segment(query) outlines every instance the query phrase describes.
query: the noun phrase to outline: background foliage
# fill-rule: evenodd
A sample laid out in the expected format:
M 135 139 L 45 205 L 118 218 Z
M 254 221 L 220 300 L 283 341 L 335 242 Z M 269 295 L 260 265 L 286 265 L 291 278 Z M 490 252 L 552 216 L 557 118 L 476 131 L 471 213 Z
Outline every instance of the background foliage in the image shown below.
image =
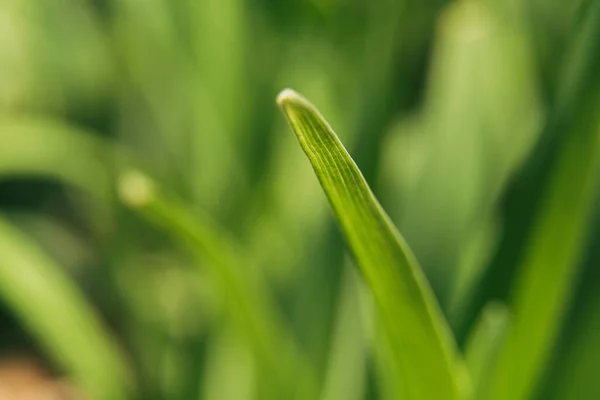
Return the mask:
M 600 141 L 600 2 L 593 0 L 460 0 L 388 1 L 346 0 L 0 0 L 0 353 L 36 353 L 55 373 L 67 375 L 96 399 L 219 399 L 290 398 L 290 381 L 300 399 L 319 391 L 326 400 L 395 398 L 397 392 L 369 290 L 352 261 L 319 184 L 273 99 L 281 89 L 291 86 L 306 95 L 326 116 L 418 259 L 474 375 L 490 381 L 476 397 L 503 399 L 600 399 L 600 342 L 599 209 L 596 194 Z M 497 363 L 499 373 L 493 376 L 487 363 Z

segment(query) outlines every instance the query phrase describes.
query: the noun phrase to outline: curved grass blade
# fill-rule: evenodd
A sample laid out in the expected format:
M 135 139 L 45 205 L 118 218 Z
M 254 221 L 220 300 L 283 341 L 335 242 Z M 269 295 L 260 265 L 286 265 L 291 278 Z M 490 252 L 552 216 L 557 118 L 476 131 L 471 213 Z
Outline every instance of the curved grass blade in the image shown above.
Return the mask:
M 273 388 L 275 398 L 311 399 L 316 398 L 315 384 L 311 369 L 305 357 L 300 352 L 283 322 L 264 282 L 232 239 L 207 217 L 189 211 L 177 201 L 162 194 L 152 180 L 140 172 L 130 171 L 122 176 L 119 187 L 120 196 L 124 202 L 148 220 L 167 232 L 191 250 L 198 257 L 198 265 L 203 267 L 218 287 L 227 310 L 238 327 L 248 338 L 259 364 Z
M 25 235 L 0 216 L 0 296 L 34 337 L 41 343 L 47 352 L 91 398 L 99 400 L 124 400 L 129 398 L 130 383 L 126 366 L 117 348 L 108 335 L 91 306 L 87 302 L 84 296 L 55 263 Z
M 409 248 L 395 228 L 371 191 L 360 171 L 330 127 L 313 105 L 294 91 L 287 89 L 278 96 L 277 101 L 285 114 L 304 151 L 309 159 L 337 217 L 357 261 L 370 286 L 392 348 L 397 371 L 401 371 L 402 386 L 408 399 L 457 399 L 463 396 L 465 372 L 446 322 L 440 310 L 433 293 Z
M 86 132 L 66 123 L 54 119 L 37 117 L 1 118 L 0 121 L 0 153 L 0 178 L 7 176 L 42 176 L 64 181 L 103 199 L 107 198 L 110 187 L 110 180 L 109 169 L 105 166 L 112 149 L 109 143 L 90 133 Z

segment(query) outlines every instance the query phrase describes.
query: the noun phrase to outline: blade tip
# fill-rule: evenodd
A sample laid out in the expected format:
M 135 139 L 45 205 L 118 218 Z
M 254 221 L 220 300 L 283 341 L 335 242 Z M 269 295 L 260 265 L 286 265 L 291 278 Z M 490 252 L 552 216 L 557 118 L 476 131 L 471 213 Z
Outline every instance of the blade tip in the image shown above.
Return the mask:
M 120 176 L 118 184 L 118 194 L 122 201 L 129 206 L 136 208 L 137 207 L 142 207 L 149 203 L 154 195 L 154 186 L 150 178 L 141 172 L 136 170 L 128 170 Z
M 283 90 L 277 95 L 276 101 L 279 106 L 282 106 L 287 103 L 297 100 L 302 97 L 297 93 L 297 92 L 292 89 L 287 88 Z

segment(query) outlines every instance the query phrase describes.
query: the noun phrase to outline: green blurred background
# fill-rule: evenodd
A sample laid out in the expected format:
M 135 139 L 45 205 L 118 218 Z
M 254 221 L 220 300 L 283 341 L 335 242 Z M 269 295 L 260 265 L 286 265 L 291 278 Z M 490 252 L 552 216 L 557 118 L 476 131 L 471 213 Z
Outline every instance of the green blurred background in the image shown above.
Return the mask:
M 325 400 L 380 399 L 386 394 L 385 364 L 378 355 L 370 294 L 354 266 L 314 174 L 273 100 L 281 89 L 291 86 L 313 101 L 332 125 L 420 261 L 462 348 L 486 303 L 508 303 L 525 251 L 539 228 L 535 220 L 574 126 L 589 126 L 596 136 L 600 77 L 600 22 L 598 1 L 590 0 L 403 0 L 0 0 L 0 356 L 27 355 L 38 359 L 57 376 L 67 376 L 99 397 L 118 399 L 77 374 L 111 380 L 110 361 L 85 333 L 89 330 L 110 341 L 126 365 L 127 399 L 262 399 L 265 378 L 245 334 L 228 318 L 230 287 L 216 285 L 208 264 L 236 252 L 239 267 L 251 269 L 261 282 L 252 293 L 270 298 L 281 318 L 280 337 L 292 338 L 313 370 Z M 532 399 L 600 399 L 600 209 L 596 201 L 579 215 L 584 222 L 566 273 L 558 327 Z M 207 227 L 208 248 L 194 255 L 185 240 L 122 204 L 115 190 L 117 186 L 134 197 L 148 189 L 146 178 L 121 173 L 132 167 L 151 177 L 183 219 Z M 95 320 L 75 320 L 61 299 L 80 304 Z M 576 211 L 566 197 L 556 222 L 568 221 Z M 592 183 L 597 182 L 597 166 L 592 162 Z M 564 181 L 583 179 L 577 172 Z

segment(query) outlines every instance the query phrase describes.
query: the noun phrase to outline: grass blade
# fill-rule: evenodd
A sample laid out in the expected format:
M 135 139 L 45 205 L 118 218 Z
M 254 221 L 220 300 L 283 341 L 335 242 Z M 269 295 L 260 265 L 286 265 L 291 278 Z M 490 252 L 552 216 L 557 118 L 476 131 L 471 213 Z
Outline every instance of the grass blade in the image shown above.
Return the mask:
M 277 101 L 288 119 L 322 186 L 339 221 L 360 268 L 372 290 L 387 333 L 408 399 L 456 399 L 461 397 L 463 368 L 450 332 L 433 294 L 412 253 L 375 198 L 361 173 L 333 131 L 313 105 L 294 91 L 287 89 L 279 95 Z
M 98 400 L 123 400 L 128 398 L 128 392 L 130 383 L 124 361 L 99 320 L 93 309 L 87 302 L 84 296 L 55 263 L 25 235 L 0 216 L 0 297 L 21 320 L 30 333 L 41 343 L 48 353 L 76 382 L 92 398 Z
M 557 102 L 551 129 L 558 129 L 561 139 L 543 195 L 543 200 L 534 221 L 530 239 L 525 250 L 522 266 L 513 291 L 510 305 L 512 313 L 511 323 L 490 388 L 490 399 L 529 399 L 536 391 L 539 379 L 545 370 L 549 354 L 554 346 L 568 305 L 570 301 L 574 282 L 581 262 L 580 258 L 593 214 L 599 176 L 600 144 L 600 82 L 597 78 L 597 72 L 600 65 L 600 43 L 598 39 L 600 31 L 600 2 L 591 2 L 567 57 L 562 84 Z
M 59 120 L 39 117 L 27 117 L 25 118 L 5 118 L 0 120 L 0 142 L 8 144 L 0 147 L 0 178 L 7 176 L 42 176 L 65 181 L 102 199 L 107 199 L 110 187 L 110 177 L 109 170 L 106 166 L 108 158 L 113 153 L 109 142 L 102 140 L 98 137 Z
M 123 175 L 119 189 L 122 200 L 144 217 L 164 230 L 190 249 L 198 257 L 198 265 L 203 267 L 218 287 L 226 308 L 239 329 L 245 334 L 251 345 L 259 365 L 268 378 L 277 398 L 311 399 L 316 397 L 312 372 L 306 360 L 300 352 L 279 315 L 266 284 L 252 267 L 235 242 L 230 238 L 209 219 L 196 213 L 192 214 L 183 206 L 176 201 L 161 194 L 152 180 L 141 173 L 132 171 Z
M 554 400 L 585 399 L 595 399 L 600 398 L 600 382 L 597 377 L 600 370 L 600 335 L 600 303 L 597 294 L 585 311 L 584 318 L 576 322 L 576 330 L 573 338 L 567 345 L 564 358 L 560 360 L 564 362 L 560 366 L 561 372 L 556 382 L 546 392 L 549 397 L 542 397 Z
M 367 366 L 368 345 L 365 331 L 361 319 L 359 290 L 357 273 L 353 269 L 344 268 L 341 296 L 339 302 L 336 325 L 333 331 L 333 337 L 322 400 L 354 400 L 365 399 L 365 373 Z
M 473 385 L 473 399 L 481 399 L 485 389 L 488 387 L 491 373 L 496 362 L 505 336 L 507 325 L 509 321 L 508 309 L 502 303 L 490 303 L 484 307 L 480 316 L 467 342 L 465 354 L 465 360 L 470 373 L 471 381 Z
M 577 271 L 579 255 L 593 208 L 594 187 L 598 179 L 597 161 L 600 157 L 600 127 L 597 118 L 592 127 L 596 132 L 571 131 L 565 144 L 539 217 L 512 300 L 514 317 L 491 389 L 493 399 L 528 399 L 543 369 L 546 358 L 553 345 L 571 294 L 572 283 Z

